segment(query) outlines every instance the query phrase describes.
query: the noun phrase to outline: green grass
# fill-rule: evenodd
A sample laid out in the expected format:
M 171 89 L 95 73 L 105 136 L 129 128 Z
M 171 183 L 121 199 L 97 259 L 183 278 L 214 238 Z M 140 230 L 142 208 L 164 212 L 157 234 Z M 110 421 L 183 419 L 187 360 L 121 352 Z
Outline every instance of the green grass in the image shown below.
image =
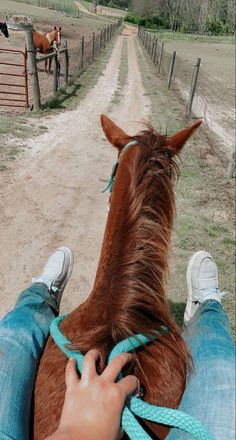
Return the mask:
M 80 17 L 80 12 L 78 8 L 75 5 L 73 0 L 15 0 L 15 1 L 20 3 L 29 4 L 35 6 L 47 8 L 58 11 L 63 12 L 74 17 Z
M 18 154 L 23 150 L 25 146 L 24 142 L 27 138 L 31 137 L 36 136 L 43 133 L 47 128 L 43 126 L 40 126 L 36 129 L 34 125 L 29 125 L 29 121 L 26 117 L 9 115 L 5 115 L 1 114 L 0 125 L 1 143 L 0 148 L 0 171 L 5 171 L 8 169 L 8 165 L 9 161 L 14 160 Z
M 118 78 L 118 87 L 115 92 L 113 98 L 111 102 L 112 105 L 119 103 L 121 101 L 123 94 L 123 90 L 125 86 L 127 80 L 128 74 L 128 58 L 127 43 L 127 39 L 125 39 L 123 45 L 121 53 L 121 60 Z M 111 112 L 111 109 L 107 110 Z
M 219 43 L 227 43 L 234 44 L 234 36 L 230 35 L 219 35 L 213 36 L 194 34 L 187 34 L 179 32 L 171 32 L 158 30 L 156 31 L 152 29 L 151 32 L 155 34 L 159 39 L 165 42 L 176 40 L 178 41 L 181 40 L 187 42 L 194 42 Z
M 228 292 L 223 302 L 224 307 L 229 317 L 233 330 L 235 330 L 234 301 L 235 277 L 235 266 L 234 253 L 235 249 L 234 210 L 234 183 L 226 180 L 225 175 L 226 171 L 221 161 L 211 155 L 210 146 L 207 155 L 200 152 L 206 151 L 207 143 L 203 130 L 196 133 L 183 149 L 179 163 L 181 174 L 175 190 L 176 194 L 177 216 L 174 226 L 173 237 L 173 251 L 170 257 L 171 275 L 168 288 L 169 296 L 177 321 L 181 323 L 187 294 L 186 281 L 186 270 L 188 261 L 192 254 L 198 250 L 204 249 L 210 252 L 215 259 L 219 269 L 220 289 Z M 178 98 L 172 90 L 167 90 L 165 81 L 157 74 L 157 70 L 153 65 L 146 54 L 138 46 L 138 56 L 144 87 L 151 101 L 152 111 L 151 121 L 156 129 L 163 133 L 172 133 L 190 124 L 185 118 L 185 109 Z

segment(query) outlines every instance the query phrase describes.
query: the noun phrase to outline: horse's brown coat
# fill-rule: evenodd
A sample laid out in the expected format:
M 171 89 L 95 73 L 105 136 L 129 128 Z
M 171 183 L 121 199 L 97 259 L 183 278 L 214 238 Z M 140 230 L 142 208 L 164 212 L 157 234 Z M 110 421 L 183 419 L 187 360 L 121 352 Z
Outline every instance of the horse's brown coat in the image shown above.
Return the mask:
M 74 348 L 78 348 L 84 353 L 93 348 L 98 348 L 101 354 L 100 371 L 104 370 L 108 353 L 117 342 L 131 335 L 139 333 L 150 335 L 162 325 L 167 326 L 170 331 L 155 342 L 137 351 L 134 356 L 133 365 L 129 368 L 139 379 L 146 392 L 145 400 L 151 403 L 174 408 L 178 407 L 185 385 L 185 380 L 190 361 L 188 350 L 168 307 L 165 284 L 168 272 L 168 253 L 175 209 L 173 183 L 178 174 L 178 169 L 175 162 L 175 155 L 179 153 L 183 145 L 200 123 L 200 121 L 170 138 L 158 134 L 150 127 L 133 137 L 129 136 L 116 126 L 109 118 L 102 116 L 101 120 L 104 131 L 110 142 L 118 148 L 119 154 L 129 140 L 136 140 L 138 144 L 130 148 L 121 156 L 111 197 L 111 204 L 106 227 L 99 264 L 93 289 L 88 299 L 68 316 L 63 322 L 61 328 L 68 339 L 72 341 Z M 65 391 L 64 372 L 67 359 L 49 337 L 46 348 L 41 361 L 36 383 L 35 402 L 34 439 L 40 440 L 51 434 L 58 426 Z M 168 434 L 168 428 L 149 423 L 149 427 L 155 435 L 162 439 Z
M 36 31 L 33 31 L 33 38 L 34 48 L 40 52 L 38 53 L 47 54 L 53 51 L 53 43 L 56 42 L 58 46 L 61 44 L 61 27 L 57 28 L 58 27 L 54 26 L 54 29 L 50 32 L 46 34 L 42 34 Z M 51 58 L 49 61 L 49 71 L 50 73 L 51 63 Z M 45 72 L 47 69 L 47 60 L 45 60 Z

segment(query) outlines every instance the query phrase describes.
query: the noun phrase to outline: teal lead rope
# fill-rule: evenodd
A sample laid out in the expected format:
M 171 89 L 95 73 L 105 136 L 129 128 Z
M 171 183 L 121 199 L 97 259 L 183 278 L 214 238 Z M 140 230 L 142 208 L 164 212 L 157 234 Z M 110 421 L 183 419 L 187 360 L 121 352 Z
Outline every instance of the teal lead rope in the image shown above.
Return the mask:
M 155 406 L 147 403 L 136 397 L 131 397 L 125 404 L 122 414 L 121 423 L 122 428 L 127 434 L 131 440 L 150 440 L 150 436 L 146 433 L 139 423 L 135 416 L 137 416 L 146 420 L 169 426 L 178 428 L 190 434 L 194 439 L 201 440 L 213 440 L 213 438 L 199 421 L 193 417 L 181 411 Z M 76 359 L 77 363 L 77 367 L 80 373 L 82 372 L 83 359 L 84 357 L 81 353 L 69 349 L 70 341 L 61 333 L 59 324 L 67 315 L 63 315 L 54 319 L 51 324 L 50 332 L 52 337 L 57 345 L 67 357 Z M 114 357 L 123 352 L 128 352 L 144 344 L 152 341 L 152 339 L 140 334 L 126 339 L 116 345 L 111 352 L 108 359 L 108 365 Z M 167 332 L 167 328 L 163 326 L 163 333 L 157 333 L 157 337 Z
M 100 191 L 103 193 L 109 190 L 111 194 L 115 180 L 115 176 L 117 167 L 118 167 L 119 161 L 121 157 L 128 148 L 132 146 L 137 144 L 137 141 L 131 141 L 123 148 L 120 154 L 120 155 L 114 164 L 113 164 L 111 176 L 108 182 L 106 187 L 102 190 Z

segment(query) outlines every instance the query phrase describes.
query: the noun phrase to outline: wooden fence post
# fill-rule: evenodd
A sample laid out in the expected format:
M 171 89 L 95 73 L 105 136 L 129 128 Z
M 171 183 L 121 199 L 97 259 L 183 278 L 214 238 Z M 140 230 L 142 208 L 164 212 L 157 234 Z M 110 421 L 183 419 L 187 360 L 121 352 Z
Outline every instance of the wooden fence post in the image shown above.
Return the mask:
M 95 32 L 93 32 L 93 36 L 92 39 L 93 37 L 92 42 L 92 61 L 94 61 L 95 55 Z
M 160 73 L 161 69 L 162 60 L 164 47 L 164 43 L 162 43 L 161 48 L 161 49 L 158 62 L 158 73 Z
M 69 55 L 67 43 L 67 41 L 66 39 L 64 43 L 65 49 L 64 54 L 65 70 L 64 68 L 65 81 L 66 85 L 68 83 L 69 69 Z
M 229 180 L 233 178 L 235 176 L 236 172 L 236 153 L 235 146 L 232 154 L 232 157 L 229 163 L 227 173 L 227 177 Z
M 81 68 L 82 72 L 84 68 L 84 53 L 85 41 L 84 36 L 82 36 L 81 45 Z
M 157 46 L 158 42 L 157 44 L 158 40 L 156 37 L 155 42 L 154 53 L 153 58 L 153 62 L 155 65 L 156 62 L 156 58 Z
M 169 72 L 168 85 L 168 89 L 170 89 L 171 83 L 174 67 L 176 55 L 176 51 L 174 51 L 172 57 L 172 59 Z
M 56 53 L 53 57 L 52 61 L 53 65 L 53 95 L 55 98 L 57 91 L 58 87 L 57 74 L 57 57 Z
M 29 57 L 29 75 L 30 73 L 32 79 L 33 101 L 33 106 L 34 111 L 38 111 L 41 107 L 40 94 L 39 82 L 38 77 L 38 73 L 36 61 L 36 55 L 33 40 L 33 33 L 31 28 L 30 30 L 26 30 L 26 41 L 27 49 Z
M 194 96 L 196 88 L 198 76 L 199 71 L 201 62 L 201 58 L 197 58 L 197 62 L 195 66 L 194 66 L 192 79 L 190 92 L 189 99 L 187 106 L 187 116 L 189 117 L 191 116 L 192 106 Z
M 100 33 L 100 37 L 99 50 L 99 54 L 100 54 L 102 46 L 102 29 Z

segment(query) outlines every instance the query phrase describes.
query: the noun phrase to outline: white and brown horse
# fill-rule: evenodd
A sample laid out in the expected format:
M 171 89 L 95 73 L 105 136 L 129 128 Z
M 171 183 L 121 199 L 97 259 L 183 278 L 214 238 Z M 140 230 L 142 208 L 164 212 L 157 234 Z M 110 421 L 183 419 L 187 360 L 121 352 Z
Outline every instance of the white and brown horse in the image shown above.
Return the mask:
M 61 44 L 61 25 L 58 29 L 55 25 L 54 28 L 51 32 L 44 34 L 39 33 L 41 32 L 33 31 L 33 40 L 35 49 L 40 53 L 45 54 L 51 53 L 54 50 L 58 51 L 57 52 L 58 57 L 59 55 L 59 47 Z M 49 66 L 48 71 L 50 74 L 51 66 L 51 57 L 49 60 Z M 45 60 L 45 71 L 47 71 L 47 60 Z

